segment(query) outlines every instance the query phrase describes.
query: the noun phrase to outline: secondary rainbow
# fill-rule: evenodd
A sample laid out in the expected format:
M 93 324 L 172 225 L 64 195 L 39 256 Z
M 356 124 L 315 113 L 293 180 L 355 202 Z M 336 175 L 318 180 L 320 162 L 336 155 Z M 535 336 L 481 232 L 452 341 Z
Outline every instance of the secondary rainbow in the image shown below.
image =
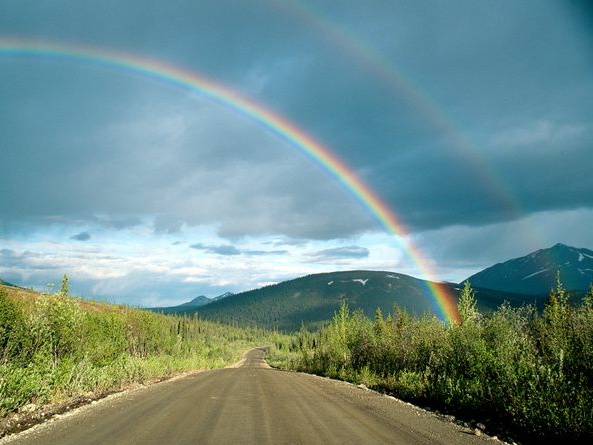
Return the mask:
M 525 215 L 524 207 L 518 196 L 509 186 L 509 181 L 500 170 L 495 168 L 480 148 L 458 129 L 453 120 L 445 114 L 437 103 L 398 66 L 384 56 L 380 51 L 351 29 L 332 18 L 327 12 L 313 4 L 292 0 L 268 0 L 270 5 L 307 27 L 361 67 L 379 81 L 385 92 L 393 94 L 395 99 L 405 101 L 413 111 L 434 129 L 446 140 L 453 151 L 466 166 L 466 174 L 474 175 L 476 184 L 484 189 L 485 195 L 492 203 L 497 205 L 499 213 L 505 213 L 515 220 Z M 542 245 L 541 237 L 536 228 L 525 235 L 533 238 L 534 245 Z
M 0 56 L 25 58 L 29 57 L 58 59 L 76 62 L 82 62 L 143 76 L 171 84 L 181 89 L 194 91 L 206 98 L 238 112 L 266 128 L 288 142 L 337 179 L 374 218 L 379 224 L 396 237 L 399 243 L 421 271 L 428 281 L 429 290 L 434 298 L 433 308 L 440 317 L 451 322 L 457 322 L 459 318 L 455 302 L 445 287 L 436 282 L 430 266 L 418 249 L 412 243 L 402 241 L 407 234 L 407 230 L 381 198 L 348 167 L 345 162 L 329 149 L 292 123 L 278 114 L 228 88 L 196 73 L 133 54 L 84 46 L 58 43 L 37 42 L 19 39 L 0 39 Z

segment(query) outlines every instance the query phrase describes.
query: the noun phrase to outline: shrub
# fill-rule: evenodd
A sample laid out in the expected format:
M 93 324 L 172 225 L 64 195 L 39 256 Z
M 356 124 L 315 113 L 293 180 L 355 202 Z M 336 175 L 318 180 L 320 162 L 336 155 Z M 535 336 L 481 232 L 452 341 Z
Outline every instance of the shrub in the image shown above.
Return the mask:
M 8 360 L 13 359 L 21 355 L 25 340 L 25 319 L 23 314 L 19 307 L 8 297 L 3 289 L 0 289 L 0 364 Z
M 397 308 L 385 318 L 378 310 L 374 322 L 360 313 L 351 314 L 343 304 L 329 325 L 300 343 L 301 357 L 284 363 L 295 368 L 365 384 L 391 393 L 401 398 L 437 407 L 472 418 L 488 418 L 505 425 L 526 440 L 563 440 L 582 441 L 593 438 L 593 286 L 580 305 L 570 303 L 559 279 L 542 314 L 530 305 L 515 309 L 505 304 L 491 314 L 483 315 L 477 311 L 473 289 L 466 282 L 459 302 L 460 324 L 446 324 L 433 317 L 412 317 Z

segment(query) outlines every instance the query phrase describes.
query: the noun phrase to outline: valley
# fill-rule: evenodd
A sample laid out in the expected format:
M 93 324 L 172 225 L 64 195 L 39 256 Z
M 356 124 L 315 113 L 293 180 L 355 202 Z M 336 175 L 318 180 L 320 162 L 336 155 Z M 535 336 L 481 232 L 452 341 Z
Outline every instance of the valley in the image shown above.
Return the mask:
M 315 274 L 237 294 L 225 293 L 214 299 L 201 296 L 181 305 L 147 310 L 96 302 L 68 295 L 67 276 L 56 294 L 40 293 L 14 286 L 0 285 L 0 343 L 3 360 L 0 364 L 3 443 L 159 443 L 173 436 L 177 443 L 190 443 L 198 436 L 204 444 L 243 440 L 252 443 L 315 442 L 318 438 L 333 443 L 411 443 L 482 443 L 489 435 L 530 444 L 546 439 L 579 441 L 591 434 L 593 393 L 588 382 L 593 374 L 593 288 L 586 289 L 581 277 L 588 268 L 588 250 L 558 245 L 489 268 L 461 283 L 433 283 L 395 272 L 361 270 Z M 459 319 L 448 323 L 436 316 L 432 290 L 437 285 L 454 300 Z M 43 422 L 46 407 L 57 402 L 78 406 L 120 391 L 123 395 L 62 416 L 47 410 L 52 421 Z M 541 281 L 534 293 L 516 293 L 527 279 Z M 437 417 L 380 393 L 447 414 Z M 557 268 L 555 284 L 546 295 L 538 293 L 551 280 L 547 270 Z M 198 369 L 202 372 L 154 386 L 155 382 Z M 472 287 L 471 280 L 496 288 L 489 280 L 497 274 L 498 289 Z M 297 371 L 331 378 L 326 380 L 286 371 Z M 125 393 L 140 384 L 147 385 L 146 391 Z M 44 423 L 23 433 L 10 435 L 38 422 Z M 231 370 L 205 371 L 235 363 Z M 334 380 L 348 381 L 360 387 L 342 385 Z M 250 349 L 249 353 L 237 362 L 240 352 Z M 561 279 L 563 272 L 569 278 L 566 285 Z M 571 274 L 570 263 L 578 269 Z
M 0 445 L 379 444 L 525 445 L 593 443 L 593 66 L 593 1 L 228 0 L 20 1 L 0 2 Z
M 464 281 L 470 281 L 475 292 L 478 308 L 483 312 L 492 312 L 505 302 L 514 307 L 530 305 L 542 310 L 551 290 L 555 287 L 558 272 L 565 287 L 577 301 L 585 294 L 593 280 L 593 252 L 587 249 L 579 249 L 559 244 L 501 264 L 495 265 L 469 277 L 461 283 L 432 283 L 400 273 L 385 271 L 351 271 L 326 273 L 311 275 L 249 291 L 211 300 L 198 296 L 200 304 L 186 303 L 178 306 L 150 309 L 156 312 L 190 315 L 198 313 L 201 318 L 245 326 L 258 326 L 290 332 L 297 330 L 303 325 L 309 329 L 316 329 L 328 322 L 343 301 L 353 310 L 360 310 L 368 317 L 373 317 L 378 308 L 385 314 L 392 313 L 395 306 L 415 316 L 438 313 L 435 298 L 431 288 L 438 287 L 453 300 L 458 300 Z

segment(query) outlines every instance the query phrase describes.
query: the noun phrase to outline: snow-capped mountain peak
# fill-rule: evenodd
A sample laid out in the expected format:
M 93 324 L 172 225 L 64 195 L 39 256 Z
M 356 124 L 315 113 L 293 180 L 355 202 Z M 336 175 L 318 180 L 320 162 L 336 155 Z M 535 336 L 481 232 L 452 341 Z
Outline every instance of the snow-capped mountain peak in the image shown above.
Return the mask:
M 528 255 L 497 264 L 482 271 L 468 278 L 472 286 L 502 291 L 535 295 L 545 294 L 555 287 L 558 272 L 564 287 L 568 290 L 587 290 L 593 281 L 593 251 L 583 248 L 576 248 L 559 243 L 550 248 L 538 250 Z

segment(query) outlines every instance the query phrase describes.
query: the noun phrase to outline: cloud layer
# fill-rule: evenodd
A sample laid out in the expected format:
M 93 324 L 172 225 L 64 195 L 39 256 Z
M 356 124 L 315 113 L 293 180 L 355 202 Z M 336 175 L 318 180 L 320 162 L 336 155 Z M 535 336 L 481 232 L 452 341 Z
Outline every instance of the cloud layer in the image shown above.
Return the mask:
M 499 257 L 477 253 L 492 248 L 494 233 L 505 233 L 506 254 L 557 243 L 564 235 L 560 219 L 589 214 L 593 208 L 593 147 L 593 66 L 590 21 L 577 6 L 552 1 L 420 3 L 394 1 L 350 2 L 347 8 L 325 0 L 303 3 L 274 0 L 198 2 L 188 0 L 144 2 L 133 0 L 122 2 L 59 2 L 50 6 L 25 1 L 0 4 L 0 41 L 3 36 L 104 48 L 134 54 L 202 75 L 269 109 L 327 147 L 376 192 L 402 223 L 410 238 L 420 243 L 427 261 L 442 261 L 445 279 Z M 252 261 L 250 285 L 325 267 L 398 266 L 399 256 L 388 259 L 378 245 L 367 246 L 362 241 L 383 231 L 367 208 L 338 179 L 286 139 L 273 134 L 260 123 L 215 100 L 158 79 L 79 60 L 44 57 L 10 57 L 0 53 L 0 147 L 2 162 L 0 189 L 0 239 L 12 254 L 3 254 L 0 276 L 7 279 L 15 258 L 50 258 L 50 251 L 30 249 L 39 238 L 81 249 L 113 242 L 157 246 L 166 238 L 171 243 L 207 233 L 183 245 L 177 255 L 203 255 L 216 268 L 219 260 Z M 593 248 L 592 231 L 577 223 L 570 234 L 576 245 Z M 216 290 L 221 280 L 184 276 Z M 532 242 L 533 231 L 524 221 L 548 228 Z M 131 294 L 146 290 L 124 290 L 125 277 L 120 285 L 104 290 Z M 129 270 L 129 284 L 144 273 Z M 280 258 L 288 262 L 282 267 L 265 262 Z

